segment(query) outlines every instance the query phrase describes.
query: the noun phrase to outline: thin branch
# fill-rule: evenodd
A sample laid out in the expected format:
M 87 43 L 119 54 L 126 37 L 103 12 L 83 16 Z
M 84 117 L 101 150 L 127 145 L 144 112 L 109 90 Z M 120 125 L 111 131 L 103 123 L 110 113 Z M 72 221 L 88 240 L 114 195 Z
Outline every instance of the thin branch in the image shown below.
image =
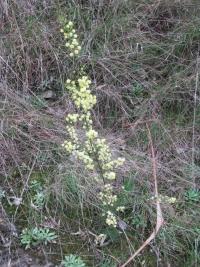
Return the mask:
M 156 226 L 152 233 L 148 238 L 136 252 L 122 265 L 119 267 L 124 267 L 128 265 L 131 261 L 133 261 L 138 254 L 148 245 L 149 245 L 152 240 L 155 239 L 156 236 L 159 230 L 162 226 L 164 222 L 164 221 L 160 204 L 158 192 L 157 173 L 157 167 L 155 154 L 155 150 L 154 150 L 152 138 L 150 130 L 147 124 L 148 136 L 151 150 L 152 162 L 153 174 L 155 190 L 156 208 L 157 215 L 157 219 Z
M 195 164 L 195 130 L 196 118 L 196 114 L 197 98 L 197 93 L 199 82 L 199 60 L 200 60 L 197 56 L 196 71 L 196 79 L 195 83 L 194 100 L 194 105 L 193 118 L 192 135 L 192 175 L 193 187 L 196 187 L 196 181 L 194 172 Z

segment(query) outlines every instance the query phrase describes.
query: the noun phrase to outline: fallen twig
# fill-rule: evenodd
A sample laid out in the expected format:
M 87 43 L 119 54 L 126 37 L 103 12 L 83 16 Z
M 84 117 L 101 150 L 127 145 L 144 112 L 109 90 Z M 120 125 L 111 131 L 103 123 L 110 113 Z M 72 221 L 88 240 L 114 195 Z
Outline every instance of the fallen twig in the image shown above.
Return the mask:
M 150 144 L 152 160 L 153 173 L 155 192 L 156 205 L 157 219 L 156 226 L 152 233 L 148 238 L 136 252 L 122 265 L 119 267 L 124 267 L 128 265 L 131 261 L 133 261 L 136 256 L 155 238 L 158 232 L 162 225 L 163 225 L 164 221 L 161 208 L 159 199 L 158 194 L 157 172 L 156 160 L 151 133 L 149 128 L 147 124 L 148 135 Z

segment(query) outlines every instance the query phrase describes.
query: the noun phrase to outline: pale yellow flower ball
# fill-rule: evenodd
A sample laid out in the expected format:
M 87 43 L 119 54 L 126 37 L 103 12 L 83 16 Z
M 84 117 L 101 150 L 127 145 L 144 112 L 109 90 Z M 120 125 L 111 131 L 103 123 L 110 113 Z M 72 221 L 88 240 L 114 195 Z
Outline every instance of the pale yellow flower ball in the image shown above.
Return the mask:
M 69 21 L 68 24 L 68 26 L 71 26 L 69 27 L 73 26 L 73 22 L 71 21 Z

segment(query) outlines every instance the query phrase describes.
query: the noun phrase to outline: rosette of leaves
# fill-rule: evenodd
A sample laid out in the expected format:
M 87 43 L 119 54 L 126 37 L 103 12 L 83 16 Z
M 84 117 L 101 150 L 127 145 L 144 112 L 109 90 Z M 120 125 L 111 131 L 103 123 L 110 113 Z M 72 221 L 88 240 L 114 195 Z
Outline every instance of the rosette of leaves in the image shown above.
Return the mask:
M 200 191 L 197 189 L 192 188 L 188 190 L 185 192 L 185 199 L 189 202 L 199 202 L 200 200 Z
M 70 255 L 65 256 L 65 258 L 62 262 L 62 266 L 67 267 L 86 267 L 85 263 L 83 262 L 81 258 L 76 255 L 74 255 L 70 254 Z
M 25 249 L 27 249 L 33 246 L 40 245 L 38 244 L 43 243 L 46 245 L 53 240 L 57 238 L 57 236 L 54 232 L 47 228 L 43 229 L 44 228 L 40 228 L 34 227 L 36 228 L 26 229 L 28 228 L 22 230 L 21 237 L 21 244 L 25 246 Z

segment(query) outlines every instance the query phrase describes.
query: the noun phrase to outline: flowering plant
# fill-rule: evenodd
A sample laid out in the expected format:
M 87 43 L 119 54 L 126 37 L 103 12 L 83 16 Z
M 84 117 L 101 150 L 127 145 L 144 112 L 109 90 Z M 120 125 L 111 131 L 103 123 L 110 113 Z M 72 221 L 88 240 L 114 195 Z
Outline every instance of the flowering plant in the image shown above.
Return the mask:
M 87 75 L 83 75 L 75 80 L 67 79 L 66 84 L 66 88 L 70 94 L 76 108 L 77 112 L 72 114 L 68 114 L 66 118 L 67 124 L 68 140 L 64 141 L 63 146 L 69 154 L 73 154 L 77 159 L 82 161 L 87 170 L 95 172 L 95 178 L 99 183 L 101 190 L 99 194 L 99 199 L 106 211 L 105 215 L 107 225 L 115 227 L 117 226 L 117 219 L 115 213 L 124 211 L 124 207 L 116 206 L 118 200 L 111 182 L 116 179 L 116 169 L 124 163 L 125 159 L 123 158 L 112 159 L 112 153 L 105 139 L 99 137 L 98 132 L 93 127 L 92 115 L 91 112 L 96 103 L 96 96 L 92 94 L 90 87 L 91 83 L 92 83 L 90 79 Z M 81 48 L 77 40 L 78 37 L 74 28 L 74 23 L 70 21 L 60 30 L 64 35 L 64 37 L 67 41 L 66 45 L 69 50 L 69 56 L 78 56 Z M 85 139 L 80 139 L 77 133 L 77 125 L 83 128 L 85 135 Z

